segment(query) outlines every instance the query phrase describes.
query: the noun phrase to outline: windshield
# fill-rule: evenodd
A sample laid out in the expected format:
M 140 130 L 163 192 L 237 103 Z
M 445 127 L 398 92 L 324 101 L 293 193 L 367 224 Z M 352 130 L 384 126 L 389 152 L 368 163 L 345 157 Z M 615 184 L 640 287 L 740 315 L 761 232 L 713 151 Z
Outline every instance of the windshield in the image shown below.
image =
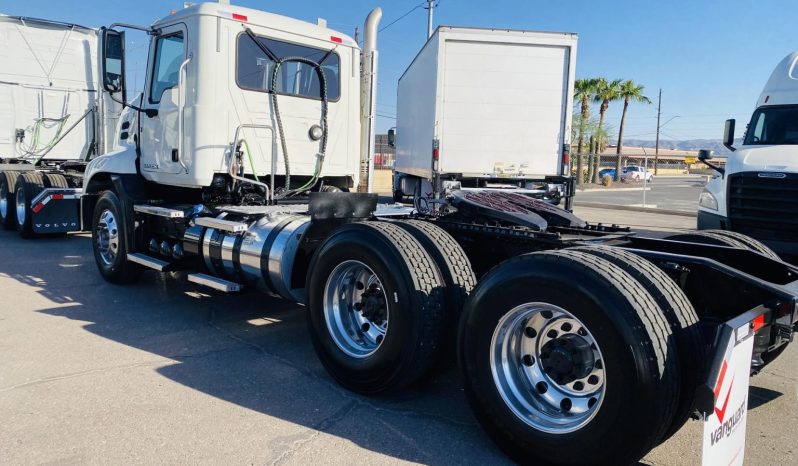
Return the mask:
M 789 106 L 784 106 L 762 107 L 755 111 L 748 128 L 745 139 L 744 145 L 769 145 L 798 144 L 798 106 L 793 105 Z

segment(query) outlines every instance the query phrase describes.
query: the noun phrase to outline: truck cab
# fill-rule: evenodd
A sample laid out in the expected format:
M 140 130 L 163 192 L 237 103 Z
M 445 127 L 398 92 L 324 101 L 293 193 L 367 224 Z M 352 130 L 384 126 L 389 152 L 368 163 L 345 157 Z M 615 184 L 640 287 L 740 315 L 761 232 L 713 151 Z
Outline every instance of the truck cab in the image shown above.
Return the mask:
M 699 198 L 698 229 L 723 229 L 745 234 L 764 242 L 783 258 L 794 261 L 798 258 L 798 162 L 798 50 L 784 58 L 774 70 L 759 98 L 740 147 L 733 147 L 735 120 L 727 120 L 723 143 L 732 151 L 722 168 L 709 161 L 712 154 L 703 153 L 701 158 L 717 171 Z
M 99 192 L 113 175 L 137 175 L 152 184 L 186 189 L 221 198 L 228 195 L 237 176 L 277 189 L 275 183 L 287 189 L 304 184 L 322 169 L 326 182 L 341 189 L 356 188 L 359 163 L 360 49 L 353 39 L 323 26 L 251 9 L 220 3 L 202 3 L 180 10 L 144 29 L 151 37 L 144 93 L 129 99 L 134 112 L 127 112 L 118 132 L 120 149 L 99 158 L 90 165 L 88 193 Z M 104 88 L 120 101 L 127 101 L 124 74 L 124 25 L 116 25 L 104 30 Z M 310 63 L 319 62 L 324 78 Z M 272 178 L 262 183 L 257 181 L 268 175 Z M 282 61 L 289 56 L 300 60 Z

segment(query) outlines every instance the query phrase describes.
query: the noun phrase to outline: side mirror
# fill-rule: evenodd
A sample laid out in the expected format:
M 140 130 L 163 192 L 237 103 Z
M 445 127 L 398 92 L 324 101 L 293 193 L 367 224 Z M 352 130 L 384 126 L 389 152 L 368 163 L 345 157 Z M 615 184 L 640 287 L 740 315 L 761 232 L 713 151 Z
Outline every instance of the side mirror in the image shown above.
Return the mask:
M 735 126 L 736 120 L 734 119 L 728 119 L 725 123 L 723 138 L 723 145 L 731 151 L 737 150 L 733 147 L 734 139 Z
M 713 158 L 713 151 L 704 149 L 698 151 L 698 159 L 703 162 L 703 161 L 710 160 Z
M 122 96 L 121 101 L 126 103 L 124 50 L 124 32 L 104 28 L 102 31 L 102 64 L 103 86 L 105 90 L 111 94 L 121 93 Z
M 395 147 L 396 143 L 396 131 L 394 128 L 390 128 L 387 133 L 387 137 L 388 145 L 391 147 Z

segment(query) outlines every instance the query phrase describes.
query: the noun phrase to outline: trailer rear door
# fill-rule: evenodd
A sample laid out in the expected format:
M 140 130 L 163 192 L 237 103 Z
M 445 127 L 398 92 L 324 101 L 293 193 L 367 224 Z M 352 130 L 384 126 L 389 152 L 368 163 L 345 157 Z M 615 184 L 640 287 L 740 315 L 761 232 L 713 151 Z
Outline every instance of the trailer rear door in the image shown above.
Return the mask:
M 565 46 L 457 40 L 446 40 L 441 60 L 443 69 L 441 129 L 440 134 L 441 172 L 469 174 L 497 174 L 501 176 L 540 175 L 559 175 L 561 151 L 567 126 L 570 47 Z

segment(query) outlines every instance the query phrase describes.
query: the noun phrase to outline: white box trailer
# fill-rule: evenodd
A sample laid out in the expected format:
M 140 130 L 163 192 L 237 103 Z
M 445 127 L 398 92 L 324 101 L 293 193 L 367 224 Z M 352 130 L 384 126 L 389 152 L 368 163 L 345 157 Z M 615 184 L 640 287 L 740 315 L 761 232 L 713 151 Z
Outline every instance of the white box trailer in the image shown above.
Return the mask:
M 397 197 L 413 194 L 418 180 L 430 180 L 437 191 L 451 187 L 499 187 L 535 191 L 545 183 L 567 185 L 570 132 L 577 43 L 577 34 L 515 30 L 470 28 L 441 26 L 437 29 L 399 80 L 396 140 L 395 187 Z

